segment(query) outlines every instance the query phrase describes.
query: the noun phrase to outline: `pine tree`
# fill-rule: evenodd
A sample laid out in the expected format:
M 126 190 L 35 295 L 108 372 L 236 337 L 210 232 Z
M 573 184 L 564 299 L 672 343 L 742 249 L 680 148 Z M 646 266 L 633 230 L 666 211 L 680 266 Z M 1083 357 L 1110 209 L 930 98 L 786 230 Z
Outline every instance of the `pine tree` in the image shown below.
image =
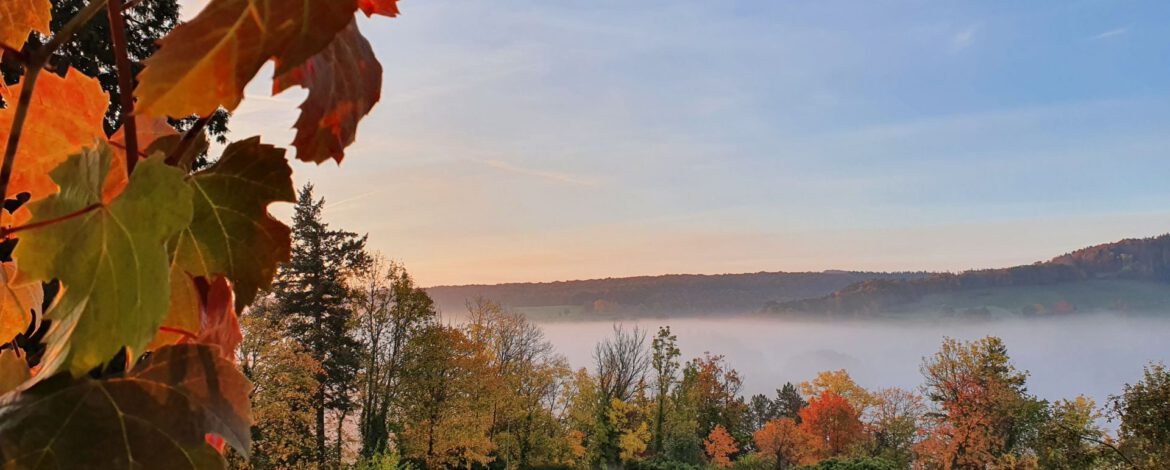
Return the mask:
M 325 419 L 327 411 L 336 411 L 342 418 L 354 408 L 352 397 L 361 360 L 360 345 L 352 330 L 353 311 L 345 276 L 367 263 L 368 257 L 364 250 L 366 237 L 350 232 L 330 229 L 323 219 L 324 199 L 314 199 L 312 184 L 306 184 L 299 193 L 294 218 L 292 254 L 290 261 L 281 267 L 277 277 L 275 293 L 279 303 L 278 311 L 288 319 L 290 333 L 321 366 L 318 378 L 319 385 L 313 400 L 316 423 L 316 443 L 319 462 L 327 462 Z

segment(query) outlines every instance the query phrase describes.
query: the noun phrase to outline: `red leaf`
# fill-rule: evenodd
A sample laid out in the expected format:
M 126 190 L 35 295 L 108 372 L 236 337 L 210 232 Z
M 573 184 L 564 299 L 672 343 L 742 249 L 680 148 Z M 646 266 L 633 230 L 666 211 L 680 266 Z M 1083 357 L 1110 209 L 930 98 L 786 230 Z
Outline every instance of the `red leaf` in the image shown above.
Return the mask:
M 295 125 L 297 131 L 294 142 L 299 160 L 321 163 L 330 158 L 340 162 L 344 156 L 344 149 L 354 141 L 359 120 L 368 114 L 380 97 L 382 70 L 368 42 L 361 34 L 355 22 L 339 33 L 330 45 L 303 64 L 277 76 L 274 85 L 274 94 L 298 84 L 310 91 L 300 108 L 302 112 Z
M 394 17 L 398 15 L 399 11 L 397 7 L 397 0 L 358 0 L 358 6 L 368 17 L 377 14 L 390 17 Z

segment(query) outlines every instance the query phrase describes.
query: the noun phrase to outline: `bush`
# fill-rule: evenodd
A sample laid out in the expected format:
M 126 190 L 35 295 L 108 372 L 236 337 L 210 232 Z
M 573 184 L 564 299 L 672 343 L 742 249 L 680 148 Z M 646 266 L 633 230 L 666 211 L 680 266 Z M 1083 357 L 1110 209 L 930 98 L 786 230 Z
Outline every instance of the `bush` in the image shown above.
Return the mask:
M 864 458 L 846 459 L 835 458 L 822 461 L 815 465 L 802 467 L 803 470 L 900 470 L 895 464 L 887 460 L 876 458 Z

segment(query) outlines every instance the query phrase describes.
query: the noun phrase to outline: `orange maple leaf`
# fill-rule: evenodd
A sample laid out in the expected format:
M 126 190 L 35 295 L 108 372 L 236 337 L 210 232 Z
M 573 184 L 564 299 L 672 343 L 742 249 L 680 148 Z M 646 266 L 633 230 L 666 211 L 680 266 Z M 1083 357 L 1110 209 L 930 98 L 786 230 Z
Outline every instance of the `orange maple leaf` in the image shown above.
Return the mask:
M 49 0 L 6 0 L 0 3 L 0 45 L 18 51 L 23 47 L 30 32 L 35 31 L 46 34 L 50 34 L 51 4 Z
M 277 59 L 277 75 L 298 66 L 323 49 L 350 23 L 357 8 L 357 0 L 341 0 L 290 2 L 280 2 L 273 0 L 218 0 L 211 3 L 192 20 L 178 26 L 160 42 L 160 50 L 146 61 L 136 91 L 139 113 L 179 117 L 193 115 L 207 116 L 221 106 L 230 111 L 236 108 L 243 97 L 244 87 L 268 60 Z
M 103 119 L 108 103 L 108 97 L 97 80 L 70 69 L 64 77 L 49 73 L 40 74 L 33 93 L 17 150 L 14 169 L 8 188 L 7 197 L 29 191 L 32 200 L 42 199 L 59 190 L 48 174 L 71 154 L 106 138 L 103 127 Z M 7 145 L 16 107 L 15 105 L 23 87 L 23 81 L 6 90 L 0 88 L 0 94 L 9 105 L 0 111 L 0 145 Z

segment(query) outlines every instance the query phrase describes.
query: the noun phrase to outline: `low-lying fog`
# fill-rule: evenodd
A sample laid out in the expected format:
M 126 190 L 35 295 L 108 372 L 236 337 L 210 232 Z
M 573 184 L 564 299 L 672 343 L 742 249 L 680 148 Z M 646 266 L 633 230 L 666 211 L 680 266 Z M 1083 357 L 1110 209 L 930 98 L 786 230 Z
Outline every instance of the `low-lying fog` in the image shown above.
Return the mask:
M 916 390 L 922 381 L 919 369 L 923 357 L 935 353 L 944 335 L 967 340 L 989 335 L 1002 337 L 1017 368 L 1030 371 L 1029 390 L 1044 399 L 1072 398 L 1081 393 L 1096 399 L 1100 406 L 1109 395 L 1120 393 L 1123 384 L 1139 379 L 1144 365 L 1152 361 L 1170 362 L 1170 319 L 1128 318 L 1117 316 L 1087 316 L 1032 320 L 1015 320 L 980 323 L 848 322 L 801 322 L 755 318 L 709 318 L 624 320 L 625 328 L 637 326 L 647 332 L 647 346 L 660 325 L 668 325 L 677 336 L 684 360 L 707 352 L 723 354 L 744 379 L 743 394 L 771 393 L 786 381 L 797 383 L 812 378 L 818 371 L 845 368 L 860 385 L 873 389 L 894 386 Z M 548 338 L 574 367 L 591 367 L 594 343 L 612 334 L 613 322 L 566 322 L 541 324 Z

